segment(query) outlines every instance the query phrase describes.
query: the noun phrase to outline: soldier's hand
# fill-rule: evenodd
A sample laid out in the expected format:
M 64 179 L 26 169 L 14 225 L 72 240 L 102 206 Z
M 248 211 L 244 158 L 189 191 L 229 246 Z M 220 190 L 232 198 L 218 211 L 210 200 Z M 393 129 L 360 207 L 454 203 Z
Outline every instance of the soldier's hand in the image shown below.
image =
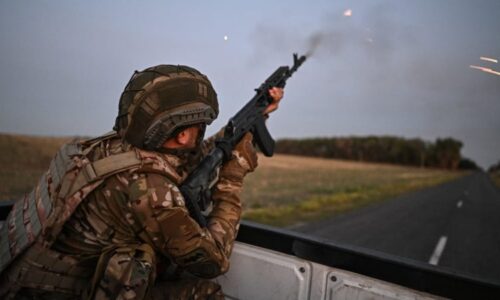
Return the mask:
M 284 92 L 283 88 L 274 87 L 270 89 L 269 88 L 269 93 L 273 101 L 270 104 L 266 109 L 264 112 L 264 115 L 268 114 L 278 109 L 279 103 L 283 97 L 284 93 Z
M 222 166 L 220 173 L 221 177 L 235 181 L 241 181 L 248 172 L 252 172 L 257 166 L 257 156 L 255 148 L 253 145 L 253 136 L 249 131 L 236 146 L 232 153 L 232 159 Z

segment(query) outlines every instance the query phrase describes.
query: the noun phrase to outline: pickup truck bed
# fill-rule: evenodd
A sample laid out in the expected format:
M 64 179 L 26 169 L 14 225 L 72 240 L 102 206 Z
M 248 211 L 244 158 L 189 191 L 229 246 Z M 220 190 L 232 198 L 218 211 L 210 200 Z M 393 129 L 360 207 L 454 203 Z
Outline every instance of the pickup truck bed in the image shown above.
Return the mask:
M 236 244 L 231 259 L 231 267 L 229 273 L 214 279 L 221 284 L 228 299 L 312 299 L 439 299 L 443 298 L 460 299 L 500 299 L 500 284 L 449 270 L 371 250 L 333 243 L 294 232 L 251 222 L 242 221 Z M 0 202 L 0 223 L 6 219 L 13 202 Z

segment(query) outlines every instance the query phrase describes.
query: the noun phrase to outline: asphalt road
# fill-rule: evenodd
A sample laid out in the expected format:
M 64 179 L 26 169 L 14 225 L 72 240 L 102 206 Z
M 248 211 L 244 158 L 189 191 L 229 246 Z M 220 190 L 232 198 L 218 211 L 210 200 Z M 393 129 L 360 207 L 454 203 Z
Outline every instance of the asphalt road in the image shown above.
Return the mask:
M 294 230 L 334 241 L 376 250 L 428 263 L 497 282 L 500 282 L 500 190 L 496 188 L 485 173 L 477 172 L 452 182 L 399 197 L 391 200 L 317 222 L 305 225 Z

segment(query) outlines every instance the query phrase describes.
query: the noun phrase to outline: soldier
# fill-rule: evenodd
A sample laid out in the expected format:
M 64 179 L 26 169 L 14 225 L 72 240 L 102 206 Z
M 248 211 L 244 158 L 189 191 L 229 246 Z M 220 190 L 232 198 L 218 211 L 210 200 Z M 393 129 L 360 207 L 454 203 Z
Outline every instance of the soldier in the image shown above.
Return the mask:
M 177 187 L 213 145 L 214 138 L 203 140 L 206 125 L 211 123 L 218 115 L 218 103 L 216 93 L 206 76 L 187 66 L 160 65 L 134 73 L 121 96 L 118 115 L 113 132 L 94 139 L 66 145 L 59 151 L 33 192 L 15 204 L 0 233 L 0 299 L 224 299 L 219 285 L 209 280 L 227 271 L 229 266 L 229 258 L 238 229 L 241 212 L 240 196 L 243 178 L 257 166 L 257 158 L 253 145 L 251 134 L 247 134 L 233 151 L 233 158 L 222 166 L 212 194 L 213 208 L 208 217 L 208 227 L 202 228 L 190 217 L 182 195 Z M 274 88 L 269 91 L 273 101 L 264 113 L 268 114 L 276 109 L 283 94 L 283 89 Z

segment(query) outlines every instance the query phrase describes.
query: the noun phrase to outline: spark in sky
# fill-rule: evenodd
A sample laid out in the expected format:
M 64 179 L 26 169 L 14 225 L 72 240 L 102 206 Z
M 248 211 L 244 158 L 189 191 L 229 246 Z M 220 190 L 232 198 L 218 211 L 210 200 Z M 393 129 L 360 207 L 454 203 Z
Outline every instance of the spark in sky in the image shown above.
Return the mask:
M 490 68 L 482 67 L 480 66 L 470 65 L 470 68 L 477 69 L 482 71 L 488 73 L 500 76 L 500 72 L 493 70 Z
M 344 11 L 343 15 L 347 17 L 351 17 L 352 15 L 352 10 L 350 9 L 348 9 Z
M 223 39 L 224 37 L 224 41 L 227 41 L 228 40 L 228 36 L 226 35 L 224 35 Z
M 490 61 L 488 62 L 498 63 L 498 60 L 496 59 L 491 58 L 487 57 L 485 57 L 481 56 L 480 59 L 484 61 Z

